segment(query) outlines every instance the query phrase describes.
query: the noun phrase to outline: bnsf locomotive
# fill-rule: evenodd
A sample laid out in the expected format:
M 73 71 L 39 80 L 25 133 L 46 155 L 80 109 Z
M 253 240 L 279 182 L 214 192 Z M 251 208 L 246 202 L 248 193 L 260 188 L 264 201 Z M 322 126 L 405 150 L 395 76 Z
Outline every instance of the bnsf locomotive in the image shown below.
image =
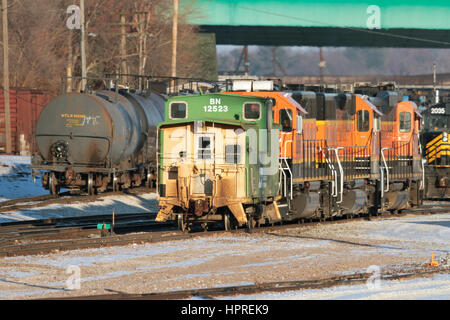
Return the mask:
M 36 141 L 39 153 L 33 157 L 31 167 L 34 173 L 43 170 L 42 185 L 53 194 L 59 194 L 60 188 L 79 189 L 91 194 L 109 189 L 115 190 L 137 186 L 145 183 L 149 186 L 156 181 L 155 165 L 156 126 L 163 120 L 165 99 L 156 94 L 143 95 L 124 92 L 116 92 L 105 90 L 95 94 L 73 93 L 61 96 L 50 102 L 41 113 L 36 125 Z
M 170 98 L 166 104 L 166 120 L 158 126 L 158 174 L 159 210 L 157 221 L 173 220 L 177 222 L 180 229 L 185 230 L 193 224 L 199 224 L 206 228 L 211 223 L 223 222 L 226 229 L 244 225 L 252 227 L 262 224 L 305 219 L 324 219 L 344 215 L 375 214 L 380 209 L 395 212 L 421 203 L 423 195 L 423 169 L 418 139 L 419 115 L 414 102 L 402 101 L 397 93 L 384 91 L 371 98 L 355 94 L 336 94 L 309 92 L 239 92 L 195 95 Z
M 421 134 L 422 151 L 426 162 L 425 167 L 425 198 L 447 198 L 450 196 L 449 183 L 450 159 L 450 144 L 449 139 L 450 117 L 450 102 L 445 102 L 430 107 L 423 112 L 423 128 Z

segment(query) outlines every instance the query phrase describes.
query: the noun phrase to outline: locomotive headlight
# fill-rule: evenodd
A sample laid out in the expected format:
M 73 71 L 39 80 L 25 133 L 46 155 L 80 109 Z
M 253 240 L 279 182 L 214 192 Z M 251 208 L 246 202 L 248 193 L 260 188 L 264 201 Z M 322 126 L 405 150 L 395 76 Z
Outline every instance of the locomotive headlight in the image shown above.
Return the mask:
M 443 142 L 448 142 L 448 133 L 447 132 L 443 132 L 443 140 L 442 138 Z

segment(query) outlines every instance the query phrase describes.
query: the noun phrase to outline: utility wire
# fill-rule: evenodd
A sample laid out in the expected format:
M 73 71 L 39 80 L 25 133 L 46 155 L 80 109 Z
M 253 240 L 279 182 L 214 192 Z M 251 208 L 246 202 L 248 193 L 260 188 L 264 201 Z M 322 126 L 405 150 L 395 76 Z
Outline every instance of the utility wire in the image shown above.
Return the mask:
M 349 30 L 353 31 L 379 35 L 379 36 L 383 36 L 403 39 L 410 40 L 419 41 L 450 46 L 450 42 L 444 41 L 433 40 L 416 37 L 412 37 L 400 35 L 379 31 L 349 27 L 337 27 L 334 25 L 324 22 L 305 18 L 301 18 L 292 16 L 259 9 L 251 8 L 240 5 L 233 4 L 220 2 L 224 0 L 204 0 L 210 2 L 214 2 L 223 5 L 228 6 L 232 5 L 234 8 L 238 8 L 250 11 L 257 12 L 269 15 L 274 16 L 291 19 L 299 21 L 308 22 L 317 24 L 321 24 L 323 26 Z

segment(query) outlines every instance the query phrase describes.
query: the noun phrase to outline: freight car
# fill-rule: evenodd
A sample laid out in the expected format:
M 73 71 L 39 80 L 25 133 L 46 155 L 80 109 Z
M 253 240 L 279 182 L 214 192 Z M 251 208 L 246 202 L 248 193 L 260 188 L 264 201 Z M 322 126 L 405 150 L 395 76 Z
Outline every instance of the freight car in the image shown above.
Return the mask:
M 429 107 L 423 113 L 423 128 L 421 132 L 421 140 L 423 155 L 426 161 L 425 168 L 425 198 L 447 198 L 450 196 L 449 191 L 450 151 L 449 133 L 450 123 L 450 102 L 446 102 Z
M 27 88 L 11 88 L 9 92 L 10 94 L 10 110 L 11 132 L 11 153 L 17 155 L 29 156 L 36 152 L 37 148 L 35 142 L 34 135 L 36 122 L 42 110 L 50 100 L 50 93 L 46 91 L 34 90 Z M 4 100 L 3 89 L 0 89 L 0 153 L 6 153 L 6 133 Z
M 324 219 L 342 215 L 375 214 L 381 209 L 394 212 L 422 203 L 423 173 L 418 146 L 418 113 L 413 102 L 401 101 L 396 92 L 380 92 L 375 98 L 352 94 L 330 94 L 311 92 L 236 92 L 226 94 L 212 94 L 170 98 L 166 104 L 166 121 L 159 125 L 160 147 L 158 178 L 159 206 L 157 221 L 175 220 L 183 231 L 192 224 L 200 224 L 205 228 L 211 223 L 223 222 L 226 229 L 244 225 L 252 227 L 262 224 L 313 218 Z
M 155 183 L 156 127 L 163 119 L 165 99 L 161 96 L 153 93 L 148 95 L 104 90 L 94 94 L 80 93 L 72 93 L 60 96 L 49 103 L 42 112 L 36 126 L 36 140 L 39 152 L 32 158 L 32 169 L 35 174 L 41 170 L 43 172 L 42 185 L 53 194 L 58 194 L 61 188 L 82 190 L 92 194 L 110 189 L 114 191 L 144 184 L 151 186 Z

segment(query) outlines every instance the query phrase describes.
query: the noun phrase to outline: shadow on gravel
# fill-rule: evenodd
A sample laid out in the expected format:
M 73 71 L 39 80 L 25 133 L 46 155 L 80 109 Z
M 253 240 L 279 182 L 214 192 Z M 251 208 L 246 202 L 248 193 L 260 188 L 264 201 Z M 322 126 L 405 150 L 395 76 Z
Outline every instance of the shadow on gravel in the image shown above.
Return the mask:
M 15 281 L 2 278 L 0 278 L 0 282 L 2 282 L 14 284 L 21 285 L 29 287 L 44 289 L 50 290 L 61 291 L 71 291 L 65 288 L 51 287 L 47 286 L 30 284 L 22 282 Z
M 413 221 L 411 222 L 407 222 L 410 223 L 415 224 L 419 224 L 432 225 L 445 227 L 450 228 L 450 221 Z
M 114 198 L 103 198 L 90 202 L 78 202 L 70 204 L 55 205 L 55 204 L 45 207 L 41 207 L 33 209 L 24 209 L 11 212 L 7 212 L 0 214 L 0 222 L 3 223 L 9 222 L 39 219 L 59 218 L 94 215 L 107 214 L 112 214 L 113 207 L 116 215 L 152 212 L 157 212 L 158 206 L 158 201 L 154 198 L 147 198 L 131 194 L 125 194 Z
M 292 238 L 296 238 L 310 240 L 318 240 L 329 241 L 344 244 L 356 246 L 371 247 L 371 248 L 382 249 L 398 250 L 402 250 L 405 248 L 391 246 L 387 245 L 377 245 L 362 243 L 348 241 L 329 238 L 312 237 L 302 236 L 284 235 L 273 233 L 265 233 L 265 234 L 278 237 Z

